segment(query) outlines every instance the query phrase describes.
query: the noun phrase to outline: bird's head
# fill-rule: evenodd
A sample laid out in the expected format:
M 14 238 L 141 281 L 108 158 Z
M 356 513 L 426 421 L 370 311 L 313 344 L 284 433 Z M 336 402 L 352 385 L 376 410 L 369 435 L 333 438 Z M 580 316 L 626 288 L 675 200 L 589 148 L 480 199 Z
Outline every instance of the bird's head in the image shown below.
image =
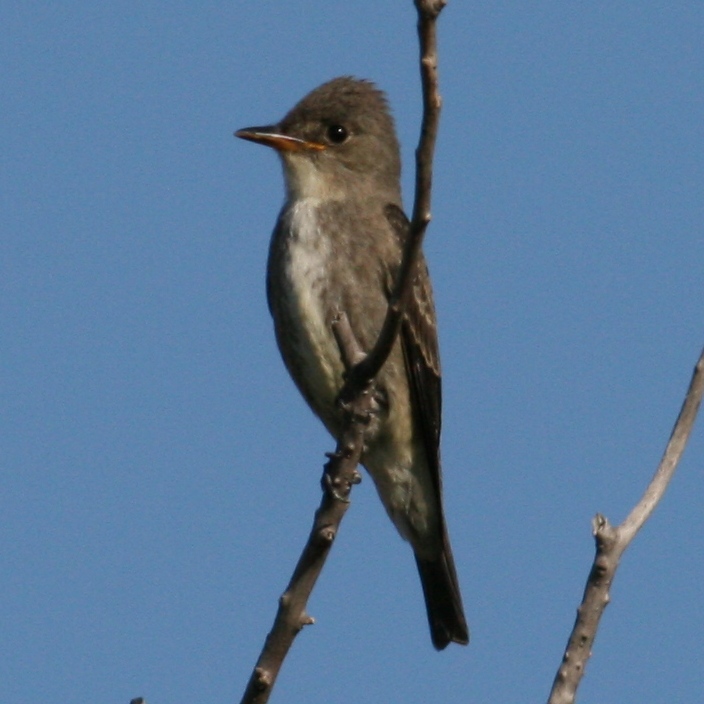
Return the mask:
M 306 96 L 276 125 L 246 128 L 236 131 L 236 136 L 275 148 L 282 158 L 289 198 L 347 198 L 350 192 L 383 196 L 392 201 L 400 200 L 400 152 L 393 121 L 384 94 L 370 82 L 349 77 L 340 77 L 321 85 Z

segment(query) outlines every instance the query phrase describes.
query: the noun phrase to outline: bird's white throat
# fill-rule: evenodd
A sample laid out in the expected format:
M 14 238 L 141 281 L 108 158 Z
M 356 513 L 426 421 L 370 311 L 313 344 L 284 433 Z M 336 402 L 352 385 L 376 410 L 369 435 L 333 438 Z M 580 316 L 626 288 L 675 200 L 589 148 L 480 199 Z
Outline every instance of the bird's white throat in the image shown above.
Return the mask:
M 281 154 L 287 193 L 288 202 L 305 201 L 310 199 L 327 200 L 344 198 L 346 194 L 337 184 L 336 179 L 330 174 L 322 173 L 318 160 L 327 158 L 325 154 L 318 154 L 317 159 L 305 152 L 287 152 Z

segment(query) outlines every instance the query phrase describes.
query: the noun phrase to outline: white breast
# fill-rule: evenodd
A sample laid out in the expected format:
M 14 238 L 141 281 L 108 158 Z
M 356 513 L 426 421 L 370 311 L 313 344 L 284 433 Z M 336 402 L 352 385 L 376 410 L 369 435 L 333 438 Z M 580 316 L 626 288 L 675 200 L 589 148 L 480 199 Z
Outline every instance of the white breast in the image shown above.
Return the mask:
M 331 262 L 332 252 L 329 240 L 322 235 L 317 218 L 318 199 L 308 198 L 297 202 L 290 212 L 290 231 L 295 234 L 288 239 L 284 273 L 289 293 L 286 297 L 289 323 L 296 330 L 297 350 L 306 380 L 316 388 L 316 397 L 325 397 L 329 403 L 335 398 L 343 371 L 339 352 L 330 327 L 329 312 L 323 302 L 323 291 L 328 282 L 326 273 Z

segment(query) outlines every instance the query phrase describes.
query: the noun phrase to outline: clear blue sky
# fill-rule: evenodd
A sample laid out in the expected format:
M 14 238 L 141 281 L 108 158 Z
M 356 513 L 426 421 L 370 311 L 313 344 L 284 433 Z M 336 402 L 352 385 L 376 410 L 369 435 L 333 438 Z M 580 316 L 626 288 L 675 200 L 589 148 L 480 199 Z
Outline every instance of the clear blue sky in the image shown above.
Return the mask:
M 237 702 L 311 523 L 323 458 L 334 444 L 299 398 L 280 362 L 264 300 L 264 272 L 268 238 L 283 196 L 280 168 L 272 153 L 231 137 L 236 128 L 275 121 L 307 91 L 336 74 L 372 78 L 389 93 L 404 151 L 406 201 L 410 200 L 420 98 L 413 2 L 259 2 L 5 3 L 0 7 L 0 364 L 0 565 L 0 701 L 22 704 L 126 703 L 140 694 L 153 704 Z M 471 647 L 432 651 L 412 555 L 391 527 L 368 479 L 358 489 L 309 608 L 318 622 L 299 636 L 271 702 L 532 702 L 545 700 L 571 626 L 593 553 L 589 522 L 597 510 L 619 522 L 643 490 L 662 453 L 704 338 L 704 6 L 701 2 L 470 3 L 453 0 L 442 15 L 440 30 L 443 118 L 437 154 L 434 207 L 426 248 L 436 289 L 445 384 L 443 451 L 448 519 L 472 633 Z M 622 561 L 579 701 L 618 704 L 704 701 L 704 474 L 704 425 L 700 422 L 667 497 Z

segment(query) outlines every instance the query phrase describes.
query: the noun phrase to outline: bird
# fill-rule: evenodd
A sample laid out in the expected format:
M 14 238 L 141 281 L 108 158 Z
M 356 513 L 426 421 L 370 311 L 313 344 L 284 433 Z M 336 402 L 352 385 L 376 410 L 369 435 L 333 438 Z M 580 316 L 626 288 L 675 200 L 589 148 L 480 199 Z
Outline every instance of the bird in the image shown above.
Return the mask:
M 362 351 L 369 352 L 376 341 L 387 310 L 408 228 L 402 204 L 400 147 L 386 96 L 373 82 L 344 75 L 324 83 L 302 98 L 278 124 L 236 130 L 236 137 L 273 148 L 280 157 L 284 173 L 285 199 L 270 241 L 267 271 L 267 300 L 283 362 L 304 399 L 334 437 L 340 436 L 343 415 L 338 400 L 346 372 L 331 322 L 343 312 Z M 435 308 L 427 264 L 420 252 L 398 337 L 374 384 L 375 413 L 367 429 L 361 462 L 372 478 L 382 502 L 396 529 L 413 549 L 423 591 L 432 643 L 440 651 L 450 643 L 468 644 L 469 633 L 444 514 L 440 456 L 441 404 L 441 377 Z

